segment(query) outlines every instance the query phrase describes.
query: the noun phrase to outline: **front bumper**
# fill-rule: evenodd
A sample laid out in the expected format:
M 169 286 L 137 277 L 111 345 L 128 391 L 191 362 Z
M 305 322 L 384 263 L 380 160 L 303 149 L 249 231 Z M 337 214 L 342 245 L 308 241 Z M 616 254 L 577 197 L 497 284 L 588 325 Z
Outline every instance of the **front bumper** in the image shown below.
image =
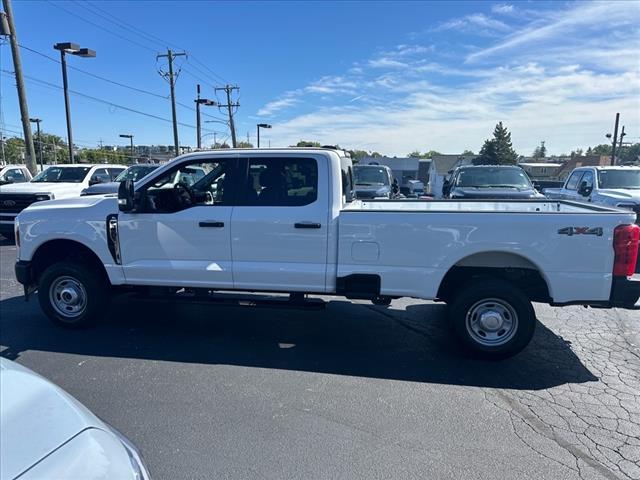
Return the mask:
M 17 281 L 21 284 L 26 288 L 32 285 L 34 280 L 33 275 L 31 261 L 18 260 L 15 265 L 15 273 Z
M 640 309 L 640 274 L 636 274 L 631 277 L 614 277 L 612 284 L 610 299 L 610 303 L 612 307 L 631 309 Z

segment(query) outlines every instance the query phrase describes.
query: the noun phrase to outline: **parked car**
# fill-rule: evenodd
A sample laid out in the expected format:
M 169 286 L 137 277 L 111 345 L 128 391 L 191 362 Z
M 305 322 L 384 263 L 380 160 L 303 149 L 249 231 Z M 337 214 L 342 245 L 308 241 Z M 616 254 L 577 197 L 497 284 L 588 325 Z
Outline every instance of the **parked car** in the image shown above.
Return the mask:
M 87 187 L 81 191 L 81 196 L 94 195 L 115 194 L 117 193 L 120 182 L 129 179 L 133 180 L 134 182 L 140 180 L 149 173 L 156 169 L 160 165 L 154 164 L 137 164 L 129 167 L 118 175 L 113 182 L 98 183 Z
M 392 187 L 393 181 L 393 177 L 390 167 L 379 165 L 356 165 L 353 170 L 355 185 L 355 195 L 357 199 L 392 198 L 393 194 Z
M 543 191 L 548 198 L 589 202 L 597 204 L 617 207 L 631 210 L 640 216 L 640 167 L 630 166 L 589 166 L 574 169 L 562 187 L 558 189 L 548 188 Z
M 406 198 L 420 198 L 425 196 L 424 187 L 424 183 L 418 180 L 408 180 L 404 185 L 400 187 L 400 193 Z
M 289 149 L 220 150 L 192 153 L 177 158 L 135 183 L 129 180 L 121 183 L 117 197 L 83 197 L 32 204 L 18 215 L 16 230 L 18 257 L 14 272 L 28 294 L 37 290 L 41 308 L 54 323 L 77 328 L 97 320 L 106 311 L 111 292 L 126 291 L 178 299 L 216 302 L 218 290 L 289 292 L 293 301 L 311 293 L 370 300 L 382 306 L 401 296 L 446 302 L 451 322 L 463 344 L 480 355 L 494 358 L 511 356 L 527 346 L 537 324 L 531 301 L 562 305 L 640 308 L 640 275 L 633 275 L 640 234 L 631 211 L 544 200 L 463 201 L 443 200 L 425 202 L 386 200 L 353 201 L 351 158 L 336 149 Z M 172 184 L 176 176 L 199 168 L 208 173 L 193 185 Z M 284 305 L 299 308 L 305 302 L 292 301 Z
M 4 185 L 14 183 L 21 183 L 30 181 L 32 179 L 32 175 L 25 165 L 18 165 L 8 164 L 10 165 L 0 166 L 0 185 Z
M 114 479 L 149 480 L 149 472 L 138 449 L 122 434 L 102 421 L 74 398 L 57 386 L 30 370 L 5 358 L 0 358 L 0 450 L 1 454 L 0 469 L 0 480 L 71 479 L 84 479 L 107 480 Z
M 515 166 L 485 165 L 469 165 L 457 167 L 453 172 L 448 180 L 443 183 L 443 198 L 460 199 L 530 199 L 544 198 L 544 195 L 537 192 L 527 174 L 521 167 Z
M 14 229 L 14 219 L 22 210 L 33 203 L 53 199 L 59 199 L 79 196 L 82 190 L 91 185 L 111 181 L 127 167 L 120 165 L 115 165 L 67 164 L 50 166 L 33 178 L 30 182 L 9 184 L 0 186 L 0 233 L 11 234 Z

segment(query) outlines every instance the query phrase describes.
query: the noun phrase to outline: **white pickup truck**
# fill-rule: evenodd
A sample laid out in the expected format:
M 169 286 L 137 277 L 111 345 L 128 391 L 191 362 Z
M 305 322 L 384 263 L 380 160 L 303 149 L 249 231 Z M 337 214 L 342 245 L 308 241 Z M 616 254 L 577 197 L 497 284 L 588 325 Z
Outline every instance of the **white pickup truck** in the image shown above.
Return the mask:
M 16 274 L 27 295 L 37 289 L 42 310 L 56 323 L 72 327 L 85 325 L 104 315 L 111 292 L 132 291 L 140 294 L 209 301 L 227 297 L 215 291 L 281 292 L 290 294 L 289 306 L 302 307 L 309 305 L 303 294 L 338 295 L 387 305 L 393 298 L 408 297 L 447 302 L 451 322 L 464 345 L 481 355 L 493 358 L 511 356 L 527 346 L 537 323 L 531 301 L 562 305 L 635 308 L 640 296 L 640 276 L 634 274 L 640 230 L 631 211 L 558 201 L 530 200 L 497 202 L 477 201 L 437 201 L 353 200 L 352 160 L 343 152 L 333 149 L 293 149 L 224 150 L 194 153 L 178 157 L 135 184 L 129 180 L 121 184 L 118 197 L 84 197 L 35 203 L 20 214 L 15 225 L 18 250 Z M 196 167 L 204 170 L 206 175 L 193 185 L 172 182 L 178 172 L 187 173 Z
M 547 198 L 591 202 L 597 204 L 629 209 L 640 215 L 640 167 L 624 166 L 588 166 L 574 169 L 569 176 L 562 188 L 550 188 L 544 189 L 544 193 Z
M 21 183 L 13 183 L 0 185 L 0 233 L 9 234 L 13 233 L 15 217 L 25 208 L 35 202 L 56 199 L 80 196 L 82 190 L 94 184 L 113 181 L 117 175 L 126 169 L 124 165 L 90 164 L 70 164 L 49 166 L 29 181 Z

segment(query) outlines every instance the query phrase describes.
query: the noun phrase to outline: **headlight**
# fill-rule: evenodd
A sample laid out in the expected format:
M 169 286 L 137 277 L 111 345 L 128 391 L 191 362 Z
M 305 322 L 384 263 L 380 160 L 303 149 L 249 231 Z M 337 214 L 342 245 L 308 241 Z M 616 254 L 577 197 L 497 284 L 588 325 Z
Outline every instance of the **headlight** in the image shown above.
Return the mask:
M 36 194 L 35 199 L 35 201 L 44 201 L 53 199 L 54 197 L 53 193 L 48 193 L 44 194 Z
M 136 480 L 150 480 L 151 478 L 149 471 L 144 462 L 141 454 L 135 445 L 132 444 L 130 440 L 112 426 L 108 425 L 111 430 L 122 443 L 129 457 Z

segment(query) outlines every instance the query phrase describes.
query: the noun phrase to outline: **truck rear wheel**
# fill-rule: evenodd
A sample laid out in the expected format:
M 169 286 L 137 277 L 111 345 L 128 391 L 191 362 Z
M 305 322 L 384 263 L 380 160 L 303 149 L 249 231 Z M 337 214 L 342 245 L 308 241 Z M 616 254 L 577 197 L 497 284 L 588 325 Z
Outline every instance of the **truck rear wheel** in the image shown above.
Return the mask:
M 92 325 L 104 315 L 109 299 L 109 286 L 105 280 L 80 263 L 69 261 L 63 261 L 49 266 L 40 277 L 38 287 L 39 302 L 46 315 L 57 325 L 72 328 L 83 328 Z
M 493 359 L 501 359 L 510 357 L 518 353 L 528 345 L 534 333 L 536 320 L 535 313 L 530 301 L 521 290 L 502 280 L 484 278 L 465 284 L 449 305 L 449 316 L 458 337 L 466 348 L 483 357 Z

